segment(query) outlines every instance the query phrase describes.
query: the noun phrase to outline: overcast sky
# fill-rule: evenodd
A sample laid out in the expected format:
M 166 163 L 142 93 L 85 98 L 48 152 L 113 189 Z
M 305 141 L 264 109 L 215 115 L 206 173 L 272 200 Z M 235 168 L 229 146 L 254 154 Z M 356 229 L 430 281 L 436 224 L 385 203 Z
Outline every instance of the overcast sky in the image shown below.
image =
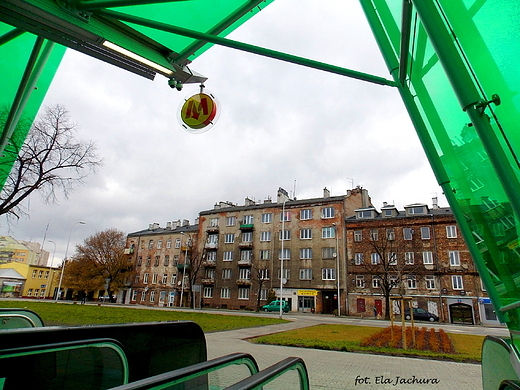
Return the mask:
M 151 81 L 70 50 L 66 54 L 43 105 L 62 104 L 80 128 L 77 137 L 95 141 L 104 165 L 66 200 L 61 197 L 58 205 L 44 205 L 36 194 L 27 202 L 31 216 L 8 226 L 4 219 L 0 221 L 2 233 L 23 240 L 43 242 L 43 237 L 56 243 L 55 265 L 63 259 L 70 233 L 69 256 L 73 254 L 76 245 L 97 232 L 113 227 L 128 233 L 147 228 L 150 223 L 186 219 L 193 223 L 199 211 L 211 209 L 221 199 L 243 205 L 245 196 L 256 200 L 275 199 L 278 187 L 283 187 L 293 196 L 302 199 L 322 196 L 325 186 L 336 196 L 356 186 L 366 187 L 377 209 L 385 202 L 401 206 L 418 202 L 430 204 L 436 195 L 442 207 L 447 203 L 434 177 L 397 90 L 222 47 L 215 46 L 194 61 L 190 67 L 210 79 L 204 84 L 220 101 L 221 114 L 218 123 L 205 134 L 188 134 L 177 122 L 177 112 L 182 99 L 198 89 L 198 85 L 186 85 L 181 92 L 169 88 L 162 75 Z M 228 38 L 384 77 L 390 78 L 357 0 L 277 0 L 231 34 Z M 53 253 L 54 245 L 47 242 L 43 248 Z

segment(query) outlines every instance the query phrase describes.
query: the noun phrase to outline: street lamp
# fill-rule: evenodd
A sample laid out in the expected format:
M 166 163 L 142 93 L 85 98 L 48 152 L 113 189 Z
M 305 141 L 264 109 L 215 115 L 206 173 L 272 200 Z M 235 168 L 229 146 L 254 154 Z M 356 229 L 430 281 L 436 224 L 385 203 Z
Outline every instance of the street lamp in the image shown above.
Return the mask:
M 283 278 L 284 270 L 284 253 L 285 227 L 285 204 L 287 199 L 285 199 L 282 206 L 282 220 L 281 247 L 281 252 L 280 261 L 281 259 L 280 268 L 280 310 L 279 314 L 281 320 L 282 317 L 283 309 L 282 296 L 283 298 L 283 286 L 284 276 Z
M 61 271 L 60 277 L 57 294 L 56 299 L 57 303 L 59 299 L 61 294 L 61 286 L 63 278 L 64 271 L 67 259 L 67 255 L 71 237 L 72 232 L 73 228 L 76 224 L 85 224 L 85 222 L 81 221 L 79 221 L 74 223 L 71 227 L 70 231 L 66 248 L 65 255 Z
M 48 242 L 53 244 L 54 245 L 54 249 L 52 257 L 50 264 L 50 271 L 52 272 L 49 284 L 48 292 L 49 292 L 48 296 L 50 299 L 51 293 L 52 284 L 53 280 L 55 271 L 52 268 L 54 260 L 56 249 L 56 243 L 53 241 L 49 240 Z
M 188 239 L 186 239 L 185 254 L 183 265 L 183 270 L 181 286 L 180 306 L 181 307 L 183 307 L 183 296 L 185 281 L 186 264 L 187 260 L 188 250 Z M 184 232 L 180 232 L 180 234 L 184 236 L 185 234 Z

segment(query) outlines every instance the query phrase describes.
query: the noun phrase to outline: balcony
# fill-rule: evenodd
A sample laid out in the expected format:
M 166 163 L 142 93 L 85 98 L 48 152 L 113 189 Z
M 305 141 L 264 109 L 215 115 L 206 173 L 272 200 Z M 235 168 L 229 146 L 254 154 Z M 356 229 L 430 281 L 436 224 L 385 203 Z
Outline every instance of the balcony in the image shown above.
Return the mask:
M 177 269 L 180 271 L 184 271 L 189 269 L 190 265 L 191 264 L 184 264 L 180 263 L 176 265 Z
M 124 254 L 133 254 L 134 252 L 134 248 L 128 248 L 124 249 Z
M 208 243 L 208 241 L 205 245 L 205 249 L 218 249 L 218 244 L 216 243 Z
M 251 285 L 251 280 L 249 279 L 237 279 L 236 283 L 238 284 L 236 285 Z
M 203 278 L 202 280 L 202 284 L 205 285 L 214 285 L 215 281 L 215 279 L 213 278 Z
M 251 266 L 252 264 L 252 260 L 250 259 L 239 259 L 237 263 L 240 266 Z
M 254 230 L 254 224 L 250 223 L 252 224 L 240 224 L 240 230 L 245 231 L 250 231 Z
M 208 233 L 212 233 L 214 234 L 219 232 L 219 227 L 217 226 L 209 226 L 206 228 L 206 232 Z
M 239 243 L 239 248 L 251 248 L 253 247 L 253 243 L 250 241 L 244 241 Z
M 206 267 L 216 267 L 216 261 L 214 260 L 206 260 L 202 262 L 202 265 Z

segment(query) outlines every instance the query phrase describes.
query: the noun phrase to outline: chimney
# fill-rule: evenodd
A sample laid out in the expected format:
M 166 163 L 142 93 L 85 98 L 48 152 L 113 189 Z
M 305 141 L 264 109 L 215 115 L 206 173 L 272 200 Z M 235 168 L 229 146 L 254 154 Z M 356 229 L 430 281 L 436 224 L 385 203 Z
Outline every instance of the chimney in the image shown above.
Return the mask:
M 279 188 L 277 194 L 277 202 L 278 204 L 283 203 L 289 200 L 289 196 L 286 190 L 280 187 Z
M 197 217 L 196 219 L 195 217 L 194 225 L 198 225 L 199 223 L 199 217 Z
M 251 199 L 248 197 L 246 197 L 245 200 L 245 206 L 250 206 L 255 205 L 255 201 Z
M 329 198 L 330 196 L 330 191 L 325 187 L 323 191 L 323 198 Z
M 383 207 L 389 206 L 388 205 L 388 203 L 387 202 L 383 202 Z
M 433 197 L 432 200 L 432 205 L 433 207 L 431 208 L 435 209 L 439 209 L 438 203 L 438 199 L 437 197 Z
M 183 227 L 188 226 L 189 226 L 190 222 L 189 224 L 189 220 L 185 219 L 183 219 L 182 225 Z
M 166 229 L 171 230 L 172 228 L 172 222 L 170 221 L 171 222 L 167 222 L 166 225 Z

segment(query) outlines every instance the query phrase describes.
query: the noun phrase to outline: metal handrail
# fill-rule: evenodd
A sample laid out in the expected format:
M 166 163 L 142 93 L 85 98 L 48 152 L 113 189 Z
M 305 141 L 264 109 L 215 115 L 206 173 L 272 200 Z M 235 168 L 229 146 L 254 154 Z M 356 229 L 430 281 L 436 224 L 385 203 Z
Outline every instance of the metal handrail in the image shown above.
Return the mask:
M 300 378 L 300 389 L 305 390 L 309 390 L 309 382 L 308 373 L 303 359 L 295 357 L 289 357 L 263 370 L 258 373 L 239 382 L 231 386 L 226 388 L 226 390 L 237 390 L 260 389 L 266 384 L 274 380 L 285 373 L 291 370 L 297 370 Z
M 259 370 L 256 361 L 250 354 L 242 353 L 234 353 L 228 355 L 175 370 L 150 377 L 123 385 L 112 388 L 111 390 L 141 390 L 155 388 L 163 388 L 163 386 L 171 386 L 185 382 L 189 380 L 220 369 L 228 366 L 244 364 L 248 367 L 251 375 L 257 374 Z

